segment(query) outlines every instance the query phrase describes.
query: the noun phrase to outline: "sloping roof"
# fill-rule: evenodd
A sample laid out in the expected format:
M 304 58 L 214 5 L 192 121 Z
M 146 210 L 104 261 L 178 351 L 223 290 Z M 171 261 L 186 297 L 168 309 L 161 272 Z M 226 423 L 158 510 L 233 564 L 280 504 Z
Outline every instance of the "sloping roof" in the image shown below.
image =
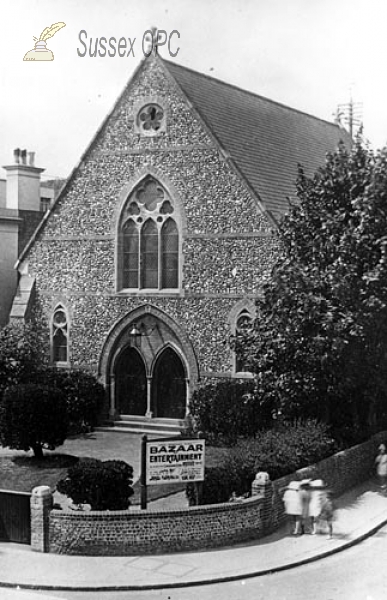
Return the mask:
M 318 167 L 324 164 L 326 152 L 335 150 L 341 139 L 349 146 L 351 137 L 346 131 L 335 124 L 322 120 L 237 87 L 171 62 L 151 54 L 151 58 L 161 62 L 183 91 L 222 147 L 228 153 L 259 199 L 276 220 L 290 208 L 286 197 L 294 197 L 298 162 L 302 165 L 308 175 L 312 175 Z M 25 257 L 53 211 L 57 202 L 66 191 L 75 177 L 79 167 L 85 159 L 130 86 L 149 58 L 143 58 L 112 108 L 106 117 L 70 175 L 60 190 L 51 211 L 46 212 L 43 218 L 19 257 L 16 268 Z
M 350 138 L 348 132 L 337 125 L 294 109 L 168 61 L 163 60 L 169 71 L 225 150 L 229 154 L 250 185 L 268 210 L 277 218 L 289 209 L 287 197 L 295 197 L 295 184 L 298 162 L 302 165 L 307 175 L 312 175 L 318 167 L 324 165 L 326 153 L 335 150 L 342 139 L 349 146 Z

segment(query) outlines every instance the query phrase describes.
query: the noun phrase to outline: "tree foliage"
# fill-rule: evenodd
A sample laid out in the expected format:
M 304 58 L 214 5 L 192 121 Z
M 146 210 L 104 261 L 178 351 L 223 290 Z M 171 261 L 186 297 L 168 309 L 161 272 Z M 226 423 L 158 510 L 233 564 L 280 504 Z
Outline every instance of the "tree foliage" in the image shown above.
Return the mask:
M 264 417 L 254 395 L 255 384 L 253 380 L 226 380 L 204 385 L 194 392 L 190 405 L 190 412 L 195 422 L 195 429 L 202 432 L 211 443 L 224 443 L 228 445 L 234 444 L 239 437 L 245 437 L 254 436 L 257 430 L 265 426 Z
M 271 281 L 265 286 L 263 298 L 258 303 L 254 331 L 243 341 L 246 357 L 256 374 L 258 396 L 274 412 L 281 412 L 288 416 L 318 416 L 337 426 L 344 424 L 356 428 L 384 414 L 387 382 L 387 148 L 375 154 L 358 141 L 350 152 L 342 144 L 334 154 L 328 155 L 325 166 L 309 179 L 299 167 L 297 186 L 298 203 L 292 206 L 279 228 L 281 248 Z
M 52 450 L 64 443 L 67 435 L 68 423 L 66 401 L 65 397 L 59 389 L 33 384 L 22 384 L 6 388 L 0 402 L 0 442 L 3 446 L 26 451 L 32 449 L 36 457 L 42 458 L 44 448 Z
M 0 397 L 7 386 L 30 381 L 31 375 L 41 366 L 40 351 L 40 341 L 35 326 L 29 323 L 10 324 L 0 329 Z
M 52 368 L 39 369 L 31 376 L 34 382 L 58 388 L 62 391 L 66 398 L 67 413 L 72 434 L 83 430 L 84 427 L 91 428 L 96 425 L 102 408 L 105 395 L 105 391 L 103 385 L 99 383 L 93 374 L 77 369 L 67 370 Z
M 37 327 L 31 323 L 17 323 L 8 325 L 0 330 L 0 398 L 6 388 L 20 384 L 32 383 L 61 390 L 66 398 L 68 418 L 72 433 L 95 426 L 98 420 L 103 404 L 105 393 L 104 389 L 93 374 L 79 369 L 64 370 L 50 366 L 41 359 L 45 355 Z

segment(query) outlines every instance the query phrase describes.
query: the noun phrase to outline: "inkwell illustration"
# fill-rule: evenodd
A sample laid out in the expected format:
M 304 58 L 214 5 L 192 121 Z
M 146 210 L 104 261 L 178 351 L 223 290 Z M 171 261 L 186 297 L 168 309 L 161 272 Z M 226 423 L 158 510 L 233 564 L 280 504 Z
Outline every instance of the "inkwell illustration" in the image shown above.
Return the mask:
M 44 29 L 39 38 L 33 37 L 35 44 L 35 48 L 31 50 L 26 53 L 23 59 L 25 61 L 50 61 L 54 60 L 54 56 L 53 52 L 46 47 L 46 41 L 54 36 L 57 31 L 58 31 L 66 25 L 64 22 L 58 22 Z

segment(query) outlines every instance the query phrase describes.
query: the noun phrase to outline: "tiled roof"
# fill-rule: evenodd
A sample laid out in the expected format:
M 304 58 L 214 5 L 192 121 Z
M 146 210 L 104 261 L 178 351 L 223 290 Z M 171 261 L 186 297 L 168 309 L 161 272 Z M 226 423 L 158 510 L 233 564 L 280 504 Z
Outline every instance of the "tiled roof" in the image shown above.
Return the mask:
M 163 62 L 225 150 L 229 154 L 267 209 L 277 218 L 289 209 L 287 197 L 295 197 L 295 183 L 297 172 L 297 163 L 301 164 L 308 175 L 312 175 L 318 167 L 323 165 L 327 151 L 334 151 L 341 139 L 349 146 L 350 139 L 349 134 L 337 125 L 291 108 L 168 61 Z

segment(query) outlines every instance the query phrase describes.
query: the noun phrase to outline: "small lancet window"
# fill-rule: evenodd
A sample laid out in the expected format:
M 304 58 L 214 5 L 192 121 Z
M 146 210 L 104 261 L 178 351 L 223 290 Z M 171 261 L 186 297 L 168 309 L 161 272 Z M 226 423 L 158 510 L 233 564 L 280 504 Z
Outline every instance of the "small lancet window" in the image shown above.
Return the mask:
M 253 324 L 253 320 L 252 316 L 248 310 L 244 308 L 239 314 L 236 321 L 235 330 L 236 339 L 235 362 L 235 369 L 236 373 L 245 372 L 250 372 L 242 352 L 238 345 L 245 334 L 252 330 Z
M 52 333 L 53 363 L 63 363 L 68 362 L 68 322 L 66 313 L 62 306 L 56 308 L 54 313 L 52 327 Z

